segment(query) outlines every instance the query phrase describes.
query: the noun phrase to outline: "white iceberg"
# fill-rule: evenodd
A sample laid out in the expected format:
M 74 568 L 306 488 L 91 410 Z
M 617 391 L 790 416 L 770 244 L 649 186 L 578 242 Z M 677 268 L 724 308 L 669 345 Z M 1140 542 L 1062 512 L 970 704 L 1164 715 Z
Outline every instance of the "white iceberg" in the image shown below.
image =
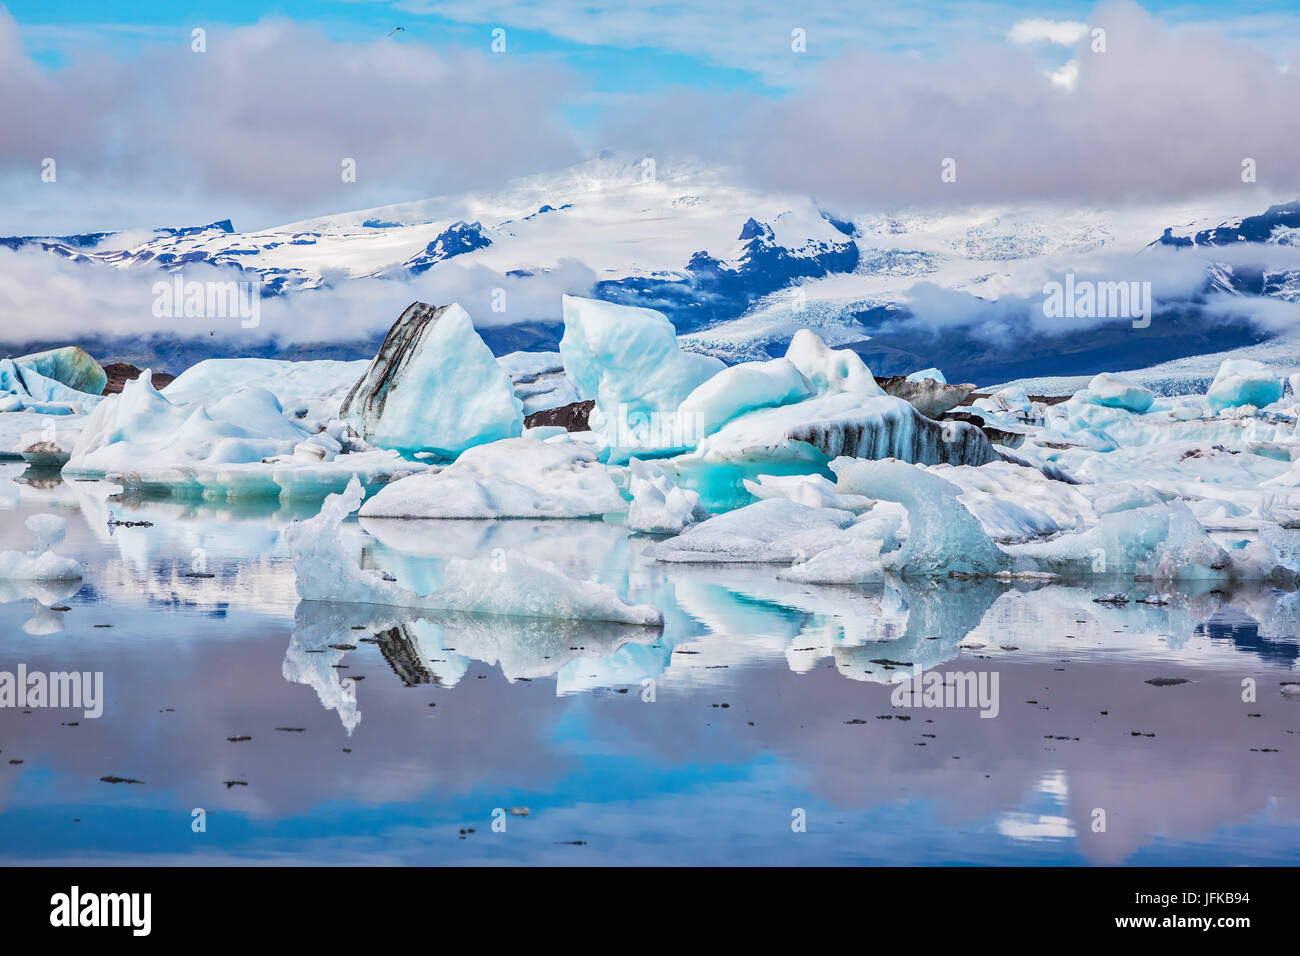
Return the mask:
M 372 518 L 585 518 L 625 512 L 627 505 L 607 471 L 589 447 L 562 439 L 541 440 L 519 437 L 476 446 L 463 453 L 455 462 L 436 472 L 410 476 L 385 486 L 361 508 L 362 516 Z
M 786 498 L 807 506 L 833 508 L 858 513 L 870 509 L 875 502 L 870 498 L 859 495 L 846 495 L 839 493 L 836 484 L 820 474 L 802 475 L 760 475 L 754 480 L 744 478 L 743 483 L 746 490 L 757 499 Z
M 1251 406 L 1262 408 L 1279 400 L 1283 394 L 1283 383 L 1277 373 L 1268 366 L 1258 361 L 1247 359 L 1229 359 L 1222 363 L 1206 395 L 1207 402 L 1213 411 L 1218 412 L 1230 407 Z
M 1007 556 L 991 539 L 978 520 L 959 499 L 960 488 L 926 469 L 897 460 L 866 461 L 841 457 L 831 463 L 841 493 L 860 494 L 902 504 L 907 510 L 909 533 L 901 548 L 886 555 L 883 560 L 885 568 L 905 575 L 928 576 L 953 573 L 987 575 L 1003 569 L 1007 563 Z
M 630 530 L 647 533 L 678 534 L 700 516 L 699 497 L 697 492 L 678 487 L 665 472 L 654 463 L 634 458 L 629 463 L 629 489 L 633 497 L 628 516 L 627 525 Z
M 340 417 L 352 423 L 370 444 L 410 454 L 427 452 L 449 459 L 476 445 L 521 435 L 523 425 L 522 405 L 507 374 L 475 330 L 469 315 L 456 303 L 436 308 L 417 301 L 407 308 L 392 327 L 374 360 L 341 404 Z
M 1092 401 L 1099 405 L 1123 409 L 1140 414 L 1146 412 L 1154 402 L 1155 396 L 1151 390 L 1122 375 L 1115 373 L 1100 373 L 1090 381 L 1087 390 Z
M 853 524 L 855 516 L 850 512 L 822 507 L 810 507 L 785 498 L 775 498 L 761 501 L 714 517 L 695 525 L 676 537 L 656 543 L 645 550 L 645 555 L 657 561 L 673 563 L 787 563 L 803 561 L 820 551 L 843 542 L 841 532 Z
M 811 397 L 814 393 L 812 385 L 789 358 L 779 358 L 768 361 L 743 363 L 724 369 L 694 389 L 679 406 L 680 416 L 691 421 L 694 433 L 702 436 L 710 434 L 739 415 L 759 408 L 786 405 Z
M 589 423 L 609 447 L 610 461 L 625 462 L 632 454 L 691 448 L 698 436 L 688 433 L 677 419 L 678 408 L 694 389 L 726 367 L 718 358 L 681 351 L 673 325 L 657 311 L 565 295 L 563 299 L 564 332 L 559 346 L 565 369 L 583 399 L 596 400 Z

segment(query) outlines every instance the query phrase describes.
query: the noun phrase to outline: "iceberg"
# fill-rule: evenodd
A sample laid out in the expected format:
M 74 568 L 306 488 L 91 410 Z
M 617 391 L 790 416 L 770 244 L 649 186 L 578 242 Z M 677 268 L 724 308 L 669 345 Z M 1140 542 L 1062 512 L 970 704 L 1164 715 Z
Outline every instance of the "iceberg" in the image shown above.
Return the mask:
M 807 329 L 800 329 L 793 335 L 785 357 L 795 365 L 820 395 L 838 392 L 851 392 L 863 395 L 883 395 L 884 393 L 859 355 L 848 349 L 832 350 L 819 336 Z
M 172 403 L 210 404 L 243 387 L 259 387 L 272 393 L 287 412 L 305 424 L 338 419 L 342 401 L 369 365 L 366 360 L 348 361 L 322 360 L 300 361 L 245 358 L 241 359 L 208 359 L 197 363 L 184 371 L 166 387 L 165 394 Z
M 100 397 L 71 387 L 53 378 L 47 377 L 32 367 L 23 366 L 13 359 L 0 359 L 0 399 L 5 403 L 0 407 L 5 413 L 26 410 L 49 414 L 66 415 L 87 413 L 101 401 Z
M 699 518 L 707 516 L 699 506 L 699 493 L 677 487 L 668 475 L 654 463 L 634 458 L 629 463 L 629 485 L 633 500 L 629 510 L 627 525 L 630 530 L 647 533 L 676 534 Z
M 107 383 L 107 375 L 102 367 L 89 353 L 77 346 L 68 346 L 17 357 L 12 361 L 23 368 L 30 370 L 45 378 L 56 381 L 74 390 L 94 396 L 101 396 Z
M 972 512 L 959 500 L 960 488 L 924 468 L 898 460 L 866 461 L 840 457 L 829 465 L 837 476 L 840 493 L 865 495 L 881 500 L 897 502 L 906 508 L 910 533 L 899 549 L 886 555 L 883 560 L 884 568 L 903 575 L 928 576 L 947 574 L 989 575 L 1007 567 L 1007 556 L 992 540 Z
M 76 581 L 83 577 L 83 566 L 74 559 L 59 555 L 52 550 L 63 542 L 66 531 L 66 520 L 57 515 L 42 513 L 29 516 L 24 524 L 34 535 L 33 548 L 27 552 L 10 551 L 0 552 L 0 580 L 44 582 Z
M 811 507 L 835 508 L 856 513 L 868 510 L 876 503 L 866 496 L 840 494 L 834 482 L 819 474 L 781 476 L 759 475 L 756 480 L 744 479 L 743 483 L 746 490 L 757 499 L 786 498 Z
M 343 401 L 339 416 L 355 426 L 368 443 L 407 454 L 426 452 L 450 459 L 470 447 L 504 438 L 519 437 L 523 428 L 523 410 L 509 376 L 474 329 L 470 316 L 457 304 L 435 307 L 416 301 L 394 322 L 374 360 Z
M 545 441 L 530 437 L 511 438 L 476 446 L 463 453 L 455 462 L 435 472 L 413 475 L 386 485 L 361 508 L 363 518 L 584 518 L 625 512 L 628 505 L 592 449 L 559 436 Z
M 1140 414 L 1146 412 L 1153 404 L 1155 397 L 1153 392 L 1122 375 L 1114 373 L 1100 373 L 1091 380 L 1087 389 L 1091 401 L 1099 405 L 1121 409 Z
M 303 421 L 286 412 L 274 394 L 256 385 L 225 393 L 211 404 L 175 402 L 155 389 L 147 373 L 125 384 L 121 394 L 106 397 L 82 423 L 63 473 L 69 477 L 108 477 L 130 489 L 163 491 L 174 496 L 220 499 L 281 496 L 311 498 L 342 488 L 355 473 L 377 484 L 428 469 L 426 464 L 404 461 L 394 452 L 371 449 L 338 419 L 326 424 Z
M 855 516 L 850 512 L 824 507 L 810 507 L 786 498 L 771 498 L 716 516 L 691 527 L 676 537 L 656 543 L 645 550 L 645 555 L 657 561 L 672 563 L 787 563 L 806 560 L 812 555 L 842 541 L 841 532 L 853 524 Z
M 680 417 L 691 420 L 693 433 L 702 436 L 711 434 L 741 414 L 761 408 L 786 405 L 812 397 L 815 393 L 809 381 L 787 357 L 768 361 L 743 363 L 724 369 L 694 389 L 679 406 Z
M 1261 362 L 1248 359 L 1229 359 L 1222 363 L 1206 395 L 1206 400 L 1211 410 L 1217 413 L 1228 408 L 1250 405 L 1262 409 L 1283 397 L 1283 382 L 1273 370 Z
M 650 627 L 663 625 L 663 616 L 655 606 L 628 604 L 612 588 L 598 582 L 572 578 L 554 563 L 511 549 L 480 559 L 457 558 L 447 562 L 440 586 L 428 595 L 419 595 L 389 580 L 378 569 L 362 569 L 344 547 L 340 533 L 342 522 L 359 508 L 366 492 L 355 477 L 342 494 L 327 496 L 315 518 L 293 522 L 283 533 L 293 559 L 296 589 L 300 600 L 377 605 L 514 617 L 599 621 Z
M 609 461 L 624 463 L 634 454 L 682 450 L 693 446 L 697 436 L 686 433 L 677 418 L 678 407 L 700 385 L 726 367 L 718 358 L 681 351 L 674 327 L 663 314 L 650 309 L 617 305 L 597 300 L 564 295 L 563 300 L 564 332 L 559 346 L 565 370 L 583 399 L 596 401 L 590 421 L 609 449 Z

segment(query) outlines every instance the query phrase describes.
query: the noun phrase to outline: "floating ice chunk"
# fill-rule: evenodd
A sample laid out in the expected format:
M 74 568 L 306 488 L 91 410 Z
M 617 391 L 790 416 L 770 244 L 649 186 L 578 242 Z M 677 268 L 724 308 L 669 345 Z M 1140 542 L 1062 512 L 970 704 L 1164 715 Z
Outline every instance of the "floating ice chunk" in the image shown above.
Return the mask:
M 997 415 L 1004 415 L 1023 420 L 1033 416 L 1033 404 L 1022 387 L 1012 386 L 1000 390 L 989 396 L 975 400 L 972 407 Z
M 747 362 L 724 369 L 694 389 L 679 406 L 680 416 L 693 422 L 695 433 L 701 436 L 710 434 L 739 415 L 760 408 L 785 405 L 811 397 L 814 393 L 813 387 L 795 365 L 786 357 L 763 362 Z
M 792 338 L 785 357 L 795 365 L 821 396 L 833 392 L 851 392 L 863 395 L 883 395 L 884 393 L 859 355 L 849 349 L 833 350 L 818 336 L 808 329 L 798 329 Z
M 853 523 L 854 517 L 850 512 L 821 507 L 809 507 L 782 497 L 761 501 L 709 519 L 694 526 L 678 536 L 655 544 L 646 549 L 645 554 L 656 561 L 679 563 L 787 563 L 804 560 L 821 550 L 843 542 L 842 531 Z
M 34 536 L 33 548 L 28 552 L 0 552 L 0 579 L 37 582 L 56 581 L 74 581 L 83 578 L 83 566 L 74 559 L 56 554 L 53 549 L 63 542 L 66 531 L 66 519 L 55 515 L 42 513 L 29 516 L 25 524 Z
M 785 476 L 759 475 L 757 480 L 743 479 L 744 486 L 756 499 L 786 498 L 810 507 L 834 508 L 857 513 L 868 510 L 876 502 L 865 496 L 840 494 L 834 482 L 818 474 Z
M 633 499 L 628 516 L 627 526 L 632 530 L 649 533 L 677 534 L 694 521 L 700 510 L 699 493 L 676 486 L 665 472 L 654 463 L 634 458 L 629 463 L 629 486 Z
M 435 308 L 417 301 L 407 308 L 391 328 L 375 359 L 343 401 L 339 417 L 354 424 L 370 444 L 411 454 L 424 451 L 450 458 L 473 446 L 522 434 L 523 422 L 522 404 L 515 396 L 512 381 L 475 330 L 469 315 L 457 303 Z
M 1218 412 L 1230 407 L 1251 405 L 1257 408 L 1262 408 L 1279 400 L 1283 393 L 1283 383 L 1274 370 L 1260 362 L 1248 359 L 1229 359 L 1222 363 L 1215 378 L 1206 394 L 1206 400 L 1212 410 Z
M 917 371 L 906 376 L 906 381 L 911 382 L 919 382 L 927 380 L 934 380 L 941 384 L 947 384 L 947 380 L 941 371 L 937 368 L 932 367 L 926 369 Z
M 961 501 L 977 517 L 987 533 L 996 541 L 1002 543 L 1030 540 L 1045 535 L 1078 528 L 1091 513 L 1088 500 L 1072 484 L 1051 479 L 1040 470 L 1006 462 L 993 462 L 980 467 L 937 465 L 929 471 L 961 488 Z
M 1007 551 L 1020 558 L 1030 558 L 1039 568 L 1069 574 L 1149 575 L 1157 580 L 1216 580 L 1229 578 L 1231 571 L 1231 558 L 1208 535 L 1184 503 L 1176 502 L 1124 509 L 1102 515 L 1097 525 L 1080 533 L 1063 535 L 1047 541 L 1008 546 Z
M 928 576 L 953 572 L 972 574 L 990 574 L 1006 566 L 1006 556 L 990 538 L 974 515 L 959 500 L 960 488 L 923 468 L 897 460 L 869 461 L 841 458 L 832 462 L 830 467 L 837 474 L 840 492 L 861 494 L 902 504 L 907 509 L 909 534 L 901 549 L 884 556 L 885 568 L 905 575 Z
M 68 346 L 17 357 L 13 360 L 17 365 L 35 372 L 46 379 L 51 379 L 78 391 L 94 396 L 100 396 L 107 383 L 107 376 L 103 368 L 89 353 L 77 346 Z
M 847 585 L 876 582 L 884 580 L 884 565 L 881 557 L 882 543 L 881 539 L 866 538 L 853 540 L 822 550 L 805 561 L 778 572 L 778 577 L 784 580 L 812 584 Z
M 73 472 L 113 473 L 145 467 L 163 467 L 201 462 L 220 463 L 259 461 L 264 457 L 289 451 L 310 432 L 287 419 L 274 395 L 262 388 L 242 388 L 207 407 L 173 403 L 154 389 L 148 375 L 126 382 L 122 394 L 106 398 L 87 419 L 71 453 L 70 467 Z
M 437 472 L 410 476 L 385 486 L 361 508 L 364 517 L 417 518 L 582 518 L 624 512 L 628 505 L 591 448 L 568 441 L 556 442 L 521 437 L 503 440 L 470 448 L 450 465 Z
M 1123 409 L 1140 414 L 1145 412 L 1151 407 L 1155 397 L 1154 392 L 1117 373 L 1100 373 L 1091 380 L 1087 390 L 1093 403 L 1104 406 Z
M 570 577 L 554 564 L 511 549 L 483 559 L 453 559 L 445 565 L 441 586 L 428 595 L 420 595 L 386 579 L 379 569 L 361 569 L 341 542 L 341 523 L 360 506 L 365 491 L 355 477 L 341 495 L 328 495 L 316 517 L 292 523 L 283 533 L 293 558 L 298 596 L 303 600 L 380 605 L 520 617 L 602 621 L 643 626 L 662 626 L 662 614 L 651 605 L 629 605 L 610 586 Z
M 101 401 L 100 397 L 73 388 L 55 379 L 46 377 L 31 367 L 22 366 L 10 359 L 0 359 L 0 395 L 12 395 L 17 397 L 25 408 L 57 414 L 87 413 Z
M 676 421 L 678 407 L 699 385 L 726 367 L 718 358 L 681 351 L 673 325 L 657 311 L 565 295 L 563 299 L 564 333 L 559 347 L 566 372 L 583 398 L 596 400 L 590 421 L 592 429 L 601 434 L 610 449 L 610 461 L 626 461 L 631 454 L 657 449 L 676 450 L 692 447 L 698 436 L 686 433 Z M 668 426 L 662 422 L 665 418 L 674 420 Z

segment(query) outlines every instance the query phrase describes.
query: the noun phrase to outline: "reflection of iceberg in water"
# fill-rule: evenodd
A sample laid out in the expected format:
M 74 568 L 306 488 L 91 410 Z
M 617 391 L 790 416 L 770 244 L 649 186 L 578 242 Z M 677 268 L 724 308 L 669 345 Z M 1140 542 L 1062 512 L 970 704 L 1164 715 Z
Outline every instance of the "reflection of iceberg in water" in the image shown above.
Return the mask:
M 674 594 L 685 611 L 716 634 L 728 635 L 745 644 L 785 656 L 791 669 L 804 674 L 830 655 L 841 674 L 852 679 L 885 682 L 904 665 L 932 666 L 955 657 L 960 641 L 976 626 L 1007 585 L 993 580 L 906 581 L 891 576 L 881 584 L 858 586 L 827 586 L 799 584 L 778 579 L 769 569 L 692 567 L 689 572 L 673 576 Z M 717 662 L 711 656 L 706 667 Z
M 361 721 L 354 682 L 341 677 L 336 666 L 359 640 L 370 638 L 398 679 L 408 686 L 427 684 L 450 687 L 459 683 L 474 659 L 499 668 L 508 681 L 559 676 L 563 694 L 563 674 L 571 668 L 601 667 L 601 661 L 627 648 L 660 641 L 659 628 L 639 628 L 602 622 L 515 618 L 364 605 L 303 602 L 295 610 L 295 627 L 281 670 L 286 680 L 312 686 L 325 709 L 336 710 L 349 735 Z
M 82 581 L 26 581 L 0 580 L 0 604 L 9 603 L 26 599 L 32 601 L 33 615 L 23 626 L 24 632 L 35 636 L 59 633 L 64 630 L 63 617 L 65 612 L 53 609 L 77 593 L 82 587 Z
M 959 644 L 982 620 L 986 612 L 1006 589 L 1006 585 L 986 579 L 926 581 L 898 580 L 885 583 L 886 592 L 895 588 L 905 608 L 906 629 L 894 639 L 884 636 L 876 642 L 834 646 L 833 653 L 837 670 L 844 676 L 860 681 L 889 682 L 910 675 L 909 669 L 934 667 L 957 656 Z
M 328 646 L 352 642 L 360 632 L 352 630 L 354 626 L 368 631 L 385 629 L 393 625 L 392 614 L 386 609 L 361 605 L 334 605 L 315 602 L 302 602 L 295 609 L 295 627 L 282 666 L 282 674 L 288 682 L 312 686 L 325 710 L 335 710 L 349 736 L 360 722 L 361 716 L 356 700 L 355 681 L 344 682 L 335 666 L 348 651 Z

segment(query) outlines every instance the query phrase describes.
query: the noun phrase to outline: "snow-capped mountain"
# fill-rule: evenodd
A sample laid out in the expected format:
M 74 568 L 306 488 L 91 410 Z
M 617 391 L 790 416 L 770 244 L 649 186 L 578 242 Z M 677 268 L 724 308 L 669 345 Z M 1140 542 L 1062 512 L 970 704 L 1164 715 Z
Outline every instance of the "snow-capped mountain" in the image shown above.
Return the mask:
M 1300 202 L 1273 206 L 1262 214 L 1241 216 L 1241 198 L 1201 204 L 1100 210 L 1045 208 L 862 213 L 830 208 L 811 197 L 766 193 L 737 184 L 724 169 L 604 152 L 589 163 L 517 181 L 496 192 L 448 196 L 310 219 L 252 232 L 236 232 L 231 223 L 139 233 L 0 239 L 8 249 L 40 249 L 86 268 L 184 270 L 201 264 L 260 281 L 265 298 L 326 295 L 353 283 L 392 283 L 394 308 L 360 338 L 354 332 L 325 340 L 240 342 L 243 354 L 354 358 L 369 356 L 395 313 L 414 297 L 402 285 L 436 278 L 448 270 L 476 269 L 481 280 L 551 276 L 577 264 L 587 285 L 563 290 L 664 311 L 683 336 L 683 346 L 734 361 L 782 353 L 795 329 L 811 326 L 832 345 L 853 347 L 878 374 L 898 374 L 937 364 L 957 379 L 986 383 L 1027 376 L 1084 374 L 1106 368 L 1137 367 L 1260 343 L 1277 331 L 1254 322 L 1248 302 L 1300 303 Z M 1155 286 L 1152 322 L 1139 330 L 1127 315 L 1053 324 L 1042 312 L 1044 283 L 1069 271 L 1087 279 L 1150 282 Z M 558 338 L 558 300 L 501 322 L 485 323 L 485 337 L 495 350 L 551 348 Z M 230 351 L 225 342 L 151 342 L 107 332 L 89 347 L 139 356 L 156 345 L 165 365 Z M 6 343 L 12 350 L 31 348 L 31 341 Z

